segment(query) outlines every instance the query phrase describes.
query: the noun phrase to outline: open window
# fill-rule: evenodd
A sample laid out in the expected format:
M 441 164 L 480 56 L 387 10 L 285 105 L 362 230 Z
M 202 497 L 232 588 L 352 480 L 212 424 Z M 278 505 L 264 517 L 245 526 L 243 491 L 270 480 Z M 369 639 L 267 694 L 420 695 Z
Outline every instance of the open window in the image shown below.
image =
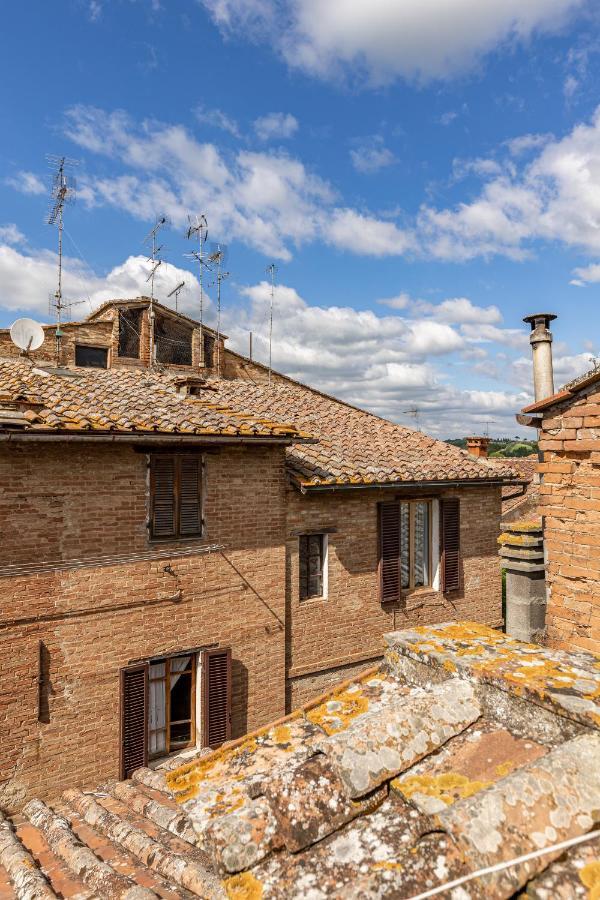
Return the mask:
M 327 596 L 328 569 L 327 565 L 328 547 L 328 535 L 324 532 L 299 535 L 299 596 L 301 601 L 316 598 L 323 598 Z
M 439 536 L 438 531 L 439 501 L 426 499 L 407 500 L 379 503 L 379 566 L 381 602 L 397 602 L 406 594 L 421 589 L 439 589 Z
M 209 368 L 214 367 L 214 347 L 215 343 L 214 338 L 205 332 L 203 334 L 203 366 Z
M 140 359 L 140 342 L 142 319 L 142 309 L 138 308 L 127 308 L 119 310 L 119 332 L 118 355 L 119 357 Z
M 75 365 L 79 367 L 93 367 L 106 369 L 108 366 L 108 349 L 104 347 L 99 347 L 87 345 L 75 344 Z
M 218 647 L 202 651 L 191 651 L 166 657 L 159 657 L 127 667 L 121 671 L 121 778 L 128 778 L 135 769 L 147 765 L 149 760 L 157 759 L 199 745 L 215 748 L 231 738 L 232 674 L 231 649 Z M 197 727 L 197 711 L 200 718 L 200 728 Z
M 192 328 L 176 320 L 157 314 L 155 318 L 154 333 L 156 352 L 156 362 L 166 365 L 179 365 L 192 366 Z

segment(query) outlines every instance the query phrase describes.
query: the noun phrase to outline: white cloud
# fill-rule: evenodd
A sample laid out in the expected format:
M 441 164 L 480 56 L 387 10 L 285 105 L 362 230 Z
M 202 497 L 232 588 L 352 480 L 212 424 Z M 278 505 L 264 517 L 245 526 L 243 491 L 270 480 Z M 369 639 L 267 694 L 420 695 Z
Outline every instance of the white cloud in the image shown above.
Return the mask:
M 25 243 L 25 236 L 14 223 L 9 223 L 5 225 L 0 225 L 0 241 L 10 245 L 16 245 Z
M 89 17 L 91 22 L 95 22 L 98 21 L 102 14 L 102 4 L 97 0 L 90 0 L 89 7 Z
M 600 282 L 600 262 L 583 267 L 578 267 L 573 270 L 573 275 L 577 277 L 569 283 L 579 286 L 583 286 L 588 283 L 595 283 Z
M 531 133 L 507 140 L 505 143 L 511 155 L 515 157 L 542 147 L 552 139 L 553 135 L 548 133 L 538 134 Z
M 272 112 L 255 120 L 253 124 L 254 129 L 257 136 L 261 141 L 267 141 L 277 139 L 287 139 L 293 136 L 298 129 L 299 124 L 296 118 L 289 113 L 285 114 L 280 112 Z
M 239 128 L 237 122 L 220 109 L 210 109 L 200 105 L 194 111 L 195 116 L 200 123 L 225 131 L 235 137 L 240 137 Z
M 433 307 L 431 311 L 439 321 L 457 324 L 499 324 L 502 320 L 502 315 L 497 306 L 480 307 L 475 305 L 467 298 L 448 299 Z
M 374 256 L 401 255 L 414 248 L 414 239 L 410 234 L 400 229 L 392 222 L 383 221 L 350 209 L 339 209 L 334 211 L 326 227 L 325 233 L 327 242 L 343 249 L 351 250 L 357 254 Z
M 252 0 L 200 0 L 220 26 L 227 30 L 236 30 L 257 40 L 267 40 L 292 65 L 322 78 L 333 78 L 341 73 L 361 74 L 372 83 L 381 84 L 399 77 L 423 81 L 454 76 L 472 67 L 484 55 L 505 44 L 527 41 L 535 32 L 556 30 L 567 21 L 569 16 L 585 5 L 585 0 L 488 0 L 396 0 L 371 0 L 370 4 L 349 0 Z
M 16 175 L 5 178 L 5 183 L 21 193 L 35 195 L 46 193 L 46 187 L 41 178 L 34 173 L 27 171 L 21 170 L 16 173 Z
M 438 121 L 442 126 L 447 127 L 457 118 L 458 114 L 456 111 L 447 111 L 440 116 Z
M 376 302 L 394 309 L 405 309 L 412 301 L 410 295 L 404 291 L 393 297 L 379 300 Z
M 376 172 L 393 164 L 396 160 L 394 155 L 390 149 L 385 146 L 381 136 L 377 135 L 360 142 L 358 146 L 350 151 L 350 155 L 352 164 L 356 170 L 364 174 L 371 174 Z

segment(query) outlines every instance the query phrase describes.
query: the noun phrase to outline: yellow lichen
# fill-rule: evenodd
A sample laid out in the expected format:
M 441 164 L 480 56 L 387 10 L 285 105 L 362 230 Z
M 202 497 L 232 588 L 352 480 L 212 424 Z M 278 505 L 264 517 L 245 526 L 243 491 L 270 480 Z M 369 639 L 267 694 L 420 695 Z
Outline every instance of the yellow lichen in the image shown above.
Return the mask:
M 244 872 L 225 879 L 223 883 L 228 900 L 261 900 L 263 893 L 263 887 L 260 881 L 250 872 Z
M 330 699 L 307 713 L 307 719 L 314 724 L 318 725 L 329 735 L 345 730 L 353 719 L 369 710 L 369 702 L 360 689 L 351 691 L 347 689 L 333 695 Z
M 600 900 L 600 861 L 595 861 L 583 867 L 578 873 L 580 880 L 589 890 L 588 896 L 589 900 Z
M 401 863 L 390 861 L 381 861 L 373 864 L 373 869 L 381 869 L 393 871 L 403 871 L 404 867 Z
M 441 800 L 446 805 L 451 805 L 459 799 L 464 799 L 490 786 L 492 782 L 487 782 L 472 780 L 461 774 L 452 772 L 439 775 L 414 775 L 403 779 L 397 778 L 391 782 L 392 786 L 403 794 L 408 800 L 418 793 Z
M 271 736 L 275 743 L 287 743 L 291 740 L 292 734 L 290 729 L 288 725 L 279 725 L 272 729 Z
M 513 771 L 515 767 L 515 763 L 509 760 L 496 766 L 495 769 L 496 774 L 501 778 L 506 777 L 509 773 Z

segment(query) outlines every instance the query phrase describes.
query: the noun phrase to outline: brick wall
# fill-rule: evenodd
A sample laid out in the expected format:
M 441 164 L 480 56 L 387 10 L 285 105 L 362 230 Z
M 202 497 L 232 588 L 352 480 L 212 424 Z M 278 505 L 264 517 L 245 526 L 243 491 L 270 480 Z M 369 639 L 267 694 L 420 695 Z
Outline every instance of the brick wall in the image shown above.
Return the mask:
M 600 393 L 597 384 L 581 391 L 573 399 L 556 406 L 544 416 L 540 447 L 544 454 L 544 460 L 540 467 L 543 478 L 541 489 L 541 508 L 544 515 L 544 531 L 547 562 L 548 605 L 546 619 L 548 645 L 571 650 L 576 648 L 600 653 Z
M 119 669 L 133 660 L 217 643 L 232 646 L 234 691 L 232 732 L 235 737 L 284 714 L 284 582 L 285 576 L 284 449 L 258 448 L 226 448 L 206 455 L 206 534 L 201 544 L 217 542 L 225 546 L 223 553 L 180 555 L 197 544 L 159 544 L 173 553 L 166 558 L 53 569 L 0 579 L 2 597 L 0 627 L 0 807 L 13 808 L 33 793 L 49 797 L 72 785 L 91 786 L 119 773 Z M 125 446 L 46 444 L 0 446 L 0 521 L 5 522 L 0 549 L 0 566 L 147 552 L 150 546 L 146 534 L 146 457 Z M 49 667 L 42 693 L 50 721 L 38 722 L 38 660 L 40 640 L 46 645 Z
M 100 347 L 110 348 L 112 343 L 112 323 L 102 321 L 86 323 L 64 323 L 61 327 L 62 332 L 60 361 L 61 365 L 75 365 L 75 345 L 78 343 Z M 56 364 L 55 325 L 45 325 L 44 327 L 45 340 L 40 348 L 30 353 L 30 358 L 37 362 Z M 9 331 L 4 329 L 0 333 L 0 357 L 9 357 L 18 356 L 22 353 L 12 342 Z
M 327 492 L 303 496 L 292 490 L 288 491 L 287 538 L 287 600 L 290 634 L 288 646 L 288 707 L 304 702 L 305 692 L 302 680 L 343 666 L 358 665 L 363 669 L 365 663 L 383 653 L 383 633 L 392 630 L 454 619 L 471 619 L 493 625 L 501 623 L 501 584 L 497 542 L 500 531 L 500 487 L 468 488 L 462 490 L 441 492 L 438 497 L 459 496 L 461 505 L 462 590 L 446 597 L 438 591 L 428 589 L 415 592 L 399 604 L 380 604 L 379 599 L 377 502 L 390 499 L 389 492 L 371 490 Z M 297 531 L 336 528 L 328 537 L 328 598 L 299 601 L 298 542 Z

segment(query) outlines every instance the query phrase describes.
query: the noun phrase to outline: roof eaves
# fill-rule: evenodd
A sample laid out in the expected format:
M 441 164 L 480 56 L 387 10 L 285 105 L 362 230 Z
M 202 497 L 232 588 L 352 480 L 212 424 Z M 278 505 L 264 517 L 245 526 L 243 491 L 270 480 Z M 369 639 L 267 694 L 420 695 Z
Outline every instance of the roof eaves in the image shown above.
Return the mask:
M 380 481 L 358 480 L 351 476 L 347 478 L 334 478 L 319 481 L 303 480 L 291 472 L 290 476 L 293 483 L 303 493 L 312 493 L 337 490 L 380 489 L 393 490 L 421 488 L 425 489 L 434 488 L 492 486 L 503 486 L 527 484 L 530 482 L 519 477 L 477 478 L 478 479 L 458 478 L 443 480 L 400 480 Z

